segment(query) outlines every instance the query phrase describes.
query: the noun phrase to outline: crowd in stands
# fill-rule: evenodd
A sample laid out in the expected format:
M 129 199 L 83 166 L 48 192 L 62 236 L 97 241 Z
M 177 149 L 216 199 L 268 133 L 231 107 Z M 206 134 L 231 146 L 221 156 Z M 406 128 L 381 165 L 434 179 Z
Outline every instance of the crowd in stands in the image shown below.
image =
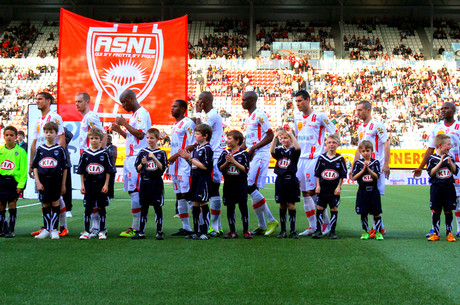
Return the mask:
M 38 29 L 33 25 L 30 24 L 30 21 L 26 21 L 17 26 L 11 26 L 7 28 L 0 43 L 0 53 L 1 57 L 6 58 L 18 58 L 27 57 L 30 50 L 31 46 L 35 41 L 40 33 Z

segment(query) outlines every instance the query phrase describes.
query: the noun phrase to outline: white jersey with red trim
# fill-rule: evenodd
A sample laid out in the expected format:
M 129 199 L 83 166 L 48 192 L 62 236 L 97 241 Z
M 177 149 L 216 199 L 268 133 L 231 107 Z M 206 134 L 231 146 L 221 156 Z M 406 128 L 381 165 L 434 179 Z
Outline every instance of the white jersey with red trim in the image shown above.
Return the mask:
M 297 137 L 301 150 L 300 158 L 304 158 L 313 159 L 317 158 L 324 153 L 324 142 L 326 130 L 331 134 L 337 133 L 337 129 L 334 124 L 330 121 L 325 113 L 319 111 L 313 110 L 313 112 L 306 116 L 301 112 L 294 113 L 295 133 Z
M 104 130 L 101 122 L 99 117 L 94 112 L 90 111 L 86 113 L 81 122 L 79 138 L 79 142 L 80 150 L 85 150 L 89 148 L 89 144 L 88 131 L 93 128 L 97 128 L 103 131 L 104 133 Z
M 445 134 L 450 136 L 452 149 L 451 147 L 450 151 L 450 155 L 454 157 L 454 162 L 460 162 L 460 121 L 456 120 L 453 124 L 447 125 L 442 121 L 437 123 L 433 128 L 430 135 L 429 140 L 428 147 L 432 148 L 436 148 L 434 144 L 434 138 L 439 134 Z
M 389 141 L 388 135 L 385 127 L 383 122 L 382 122 L 373 118 L 365 125 L 361 124 L 358 129 L 358 138 L 360 144 L 364 140 L 371 141 L 374 147 L 373 152 L 371 158 L 378 160 L 382 167 L 385 163 L 385 153 L 384 146 L 385 142 Z
M 213 108 L 207 113 L 202 117 L 201 122 L 208 125 L 212 128 L 212 135 L 210 143 L 214 154 L 214 159 L 218 159 L 226 145 L 224 133 L 223 129 L 222 118 L 219 114 L 215 108 Z
M 147 130 L 151 128 L 151 121 L 149 113 L 145 108 L 141 107 L 134 113 L 133 113 L 129 119 L 129 124 L 135 129 L 144 132 L 145 136 L 142 140 L 139 139 L 127 131 L 126 134 L 126 156 L 128 157 L 133 156 L 137 156 L 140 150 L 148 146 L 147 143 L 146 136 Z
M 246 146 L 249 150 L 253 146 L 260 142 L 266 135 L 268 131 L 272 130 L 271 125 L 265 112 L 257 108 L 253 113 L 248 116 L 246 120 Z M 268 144 L 256 150 L 255 153 L 264 153 L 269 154 L 270 142 Z
M 43 117 L 38 118 L 34 126 L 32 136 L 32 140 L 36 139 L 37 140 L 36 144 L 36 148 L 46 143 L 43 127 L 46 123 L 51 122 L 55 122 L 58 126 L 58 131 L 56 139 L 56 144 L 60 144 L 59 142 L 59 138 L 58 136 L 63 134 L 65 133 L 63 123 L 62 117 L 54 111 L 50 111 L 48 114 Z
M 178 122 L 174 123 L 171 134 L 171 143 L 170 154 L 171 156 L 177 153 L 181 149 L 185 149 L 186 147 L 195 143 L 194 133 L 195 127 L 195 122 L 188 117 L 184 117 L 183 119 Z M 188 176 L 190 175 L 190 166 L 186 160 L 180 157 L 178 157 L 174 163 L 169 166 L 169 175 Z

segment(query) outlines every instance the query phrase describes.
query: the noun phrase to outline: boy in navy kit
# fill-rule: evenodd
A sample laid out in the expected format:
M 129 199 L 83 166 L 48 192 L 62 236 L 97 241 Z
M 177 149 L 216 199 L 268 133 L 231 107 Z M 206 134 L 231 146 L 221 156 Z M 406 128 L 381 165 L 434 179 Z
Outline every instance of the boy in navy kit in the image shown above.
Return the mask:
M 427 171 L 430 177 L 429 182 L 431 183 L 430 190 L 430 208 L 432 211 L 432 221 L 434 233 L 429 236 L 428 241 L 436 241 L 440 239 L 439 235 L 441 211 L 444 209 L 446 228 L 446 240 L 450 242 L 455 242 L 456 240 L 452 233 L 452 228 L 453 216 L 452 212 L 456 207 L 456 196 L 454 175 L 457 175 L 459 168 L 448 153 L 452 146 L 450 138 L 447 134 L 439 134 L 435 137 L 434 142 L 436 149 L 436 154 L 430 155 L 427 164 Z
M 42 204 L 43 217 L 44 223 L 44 229 L 34 238 L 41 239 L 51 237 L 51 239 L 59 239 L 58 227 L 60 212 L 60 198 L 66 191 L 66 183 L 67 171 L 70 166 L 65 149 L 54 141 L 60 127 L 54 122 L 47 122 L 43 127 L 46 143 L 38 147 L 35 153 L 31 167 L 34 173 L 37 189 L 39 192 L 39 199 Z
M 275 201 L 280 204 L 280 215 L 281 231 L 277 238 L 286 238 L 286 215 L 288 209 L 289 211 L 290 232 L 289 237 L 297 239 L 298 235 L 295 230 L 296 213 L 295 202 L 300 202 L 300 194 L 299 181 L 296 175 L 297 169 L 297 165 L 300 155 L 300 147 L 296 139 L 290 130 L 279 130 L 271 143 L 270 152 L 273 158 L 277 160 L 274 172 L 277 176 L 275 182 Z M 283 147 L 275 148 L 277 139 L 279 139 Z
M 338 211 L 338 207 L 340 203 L 340 196 L 343 179 L 347 177 L 347 170 L 344 158 L 336 152 L 340 142 L 339 137 L 335 134 L 327 136 L 326 144 L 326 153 L 322 154 L 318 159 L 315 170 L 315 176 L 317 181 L 315 191 L 318 195 L 317 210 L 316 209 L 317 230 L 313 233 L 312 237 L 316 239 L 321 238 L 323 234 L 320 229 L 323 223 L 323 218 L 324 208 L 325 210 L 329 204 L 331 214 L 330 225 L 330 230 L 329 237 L 332 239 L 337 239 L 337 235 L 335 231 L 337 222 Z
M 238 237 L 235 224 L 235 205 L 238 203 L 241 215 L 243 226 L 243 235 L 245 239 L 251 239 L 252 236 L 249 230 L 249 219 L 247 203 L 248 197 L 247 191 L 248 187 L 247 180 L 247 174 L 249 167 L 249 156 L 246 150 L 241 149 L 241 146 L 244 140 L 244 137 L 242 133 L 236 130 L 228 131 L 226 142 L 229 149 L 223 151 L 218 160 L 218 166 L 224 177 L 223 198 L 223 202 L 227 209 L 227 217 L 229 224 L 230 232 L 222 237 L 225 239 L 232 239 Z
M 363 140 L 358 147 L 359 153 L 361 154 L 362 158 L 356 161 L 353 168 L 352 174 L 355 181 L 357 180 L 359 185 L 356 202 L 356 213 L 361 215 L 361 220 L 363 231 L 361 239 L 366 240 L 370 238 L 368 230 L 368 214 L 372 214 L 374 216 L 375 226 L 375 238 L 378 240 L 384 240 L 383 236 L 381 233 L 381 229 L 382 223 L 380 214 L 382 213 L 380 193 L 377 186 L 380 172 L 380 164 L 378 160 L 371 158 L 373 150 L 373 146 L 371 142 L 367 140 Z
M 84 196 L 85 215 L 84 220 L 85 231 L 81 234 L 80 239 L 85 240 L 91 238 L 89 231 L 90 227 L 91 215 L 94 208 L 97 208 L 100 216 L 100 230 L 97 238 L 104 240 L 107 238 L 106 231 L 106 208 L 109 204 L 108 191 L 108 186 L 111 173 L 116 171 L 114 166 L 107 151 L 100 146 L 104 135 L 100 129 L 96 128 L 92 128 L 88 132 L 90 147 L 82 153 L 76 173 L 81 175 L 81 192 Z
M 184 149 L 179 151 L 179 155 L 186 160 L 191 166 L 191 185 L 189 194 L 190 199 L 193 203 L 192 213 L 193 217 L 194 230 L 193 234 L 187 236 L 186 239 L 196 239 L 205 240 L 209 239 L 207 232 L 208 232 L 209 220 L 209 212 L 210 212 L 208 204 L 210 187 L 212 182 L 212 178 L 211 174 L 213 169 L 213 152 L 209 142 L 212 136 L 212 130 L 210 126 L 205 124 L 201 124 L 195 127 L 195 139 L 198 145 L 191 153 Z M 199 229 L 200 211 L 202 212 L 203 220 L 200 230 Z
M 153 205 L 155 212 L 155 219 L 157 227 L 156 235 L 156 239 L 160 240 L 164 240 L 162 229 L 163 216 L 162 209 L 164 202 L 164 186 L 162 177 L 166 167 L 167 161 L 167 157 L 165 152 L 157 147 L 157 143 L 160 138 L 160 134 L 159 130 L 155 128 L 150 128 L 146 134 L 148 147 L 141 149 L 135 161 L 135 166 L 137 170 L 141 175 L 139 194 L 141 208 L 140 229 L 131 239 L 145 239 L 145 227 L 147 222 L 149 205 Z
M 0 237 L 10 238 L 14 238 L 15 234 L 14 230 L 16 221 L 17 211 L 16 205 L 19 195 L 24 188 L 27 180 L 27 153 L 19 145 L 15 144 L 18 132 L 16 128 L 12 126 L 8 126 L 4 128 L 3 132 L 5 143 L 4 147 L 0 147 Z M 7 227 L 8 223 L 6 219 L 6 207 L 7 203 L 9 210 L 9 228 Z

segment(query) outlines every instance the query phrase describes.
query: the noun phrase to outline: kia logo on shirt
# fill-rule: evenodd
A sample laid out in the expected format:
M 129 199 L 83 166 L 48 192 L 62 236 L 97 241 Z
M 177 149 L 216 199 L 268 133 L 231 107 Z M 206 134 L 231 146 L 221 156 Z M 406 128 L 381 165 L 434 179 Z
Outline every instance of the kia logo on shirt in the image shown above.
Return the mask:
M 39 166 L 43 168 L 55 168 L 57 165 L 57 160 L 53 158 L 49 157 L 43 159 L 39 162 Z
M 95 163 L 91 163 L 86 167 L 86 171 L 90 174 L 91 174 L 95 175 L 100 174 L 104 172 L 104 167 L 99 164 Z
M 4 170 L 13 170 L 15 168 L 15 164 L 11 161 L 10 160 L 6 160 L 1 163 L 1 169 Z
M 278 160 L 278 166 L 283 169 L 289 168 L 287 167 L 291 164 L 291 160 L 286 158 L 285 158 Z
M 436 177 L 440 179 L 446 179 L 451 177 L 452 176 L 452 172 L 447 168 L 442 168 L 436 173 Z
M 339 177 L 339 173 L 337 171 L 329 169 L 325 170 L 324 170 L 321 175 L 323 179 L 328 180 L 334 180 L 338 178 Z
M 239 170 L 237 169 L 235 165 L 230 165 L 227 169 L 227 174 L 232 175 L 237 175 L 239 174 Z
M 156 170 L 157 168 L 157 167 L 156 163 L 152 160 L 151 160 L 147 162 L 146 165 L 146 169 L 152 171 Z
M 365 175 L 364 175 L 362 180 L 365 182 L 372 182 L 373 180 L 372 176 L 369 174 Z

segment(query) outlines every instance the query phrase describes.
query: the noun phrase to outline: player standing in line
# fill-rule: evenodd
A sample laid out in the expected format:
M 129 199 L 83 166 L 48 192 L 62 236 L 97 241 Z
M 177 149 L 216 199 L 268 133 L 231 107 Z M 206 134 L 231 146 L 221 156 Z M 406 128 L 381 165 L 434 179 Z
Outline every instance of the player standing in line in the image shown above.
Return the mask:
M 202 92 L 199 96 L 198 102 L 196 104 L 196 125 L 206 124 L 212 127 L 212 137 L 210 142 L 213 152 L 213 166 L 212 177 L 213 181 L 210 190 L 210 207 L 211 221 L 210 228 L 208 233 L 212 236 L 218 236 L 223 234 L 221 223 L 221 198 L 219 192 L 220 185 L 222 178 L 222 174 L 217 165 L 219 157 L 226 145 L 225 140 L 222 121 L 222 118 L 218 112 L 213 106 L 213 95 L 209 92 Z M 204 110 L 205 114 L 203 117 L 201 111 Z
M 15 226 L 17 214 L 17 210 L 16 205 L 19 195 L 24 188 L 27 180 L 27 153 L 19 145 L 15 144 L 17 137 L 17 129 L 12 126 L 6 126 L 3 131 L 5 145 L 0 148 L 0 237 L 11 238 L 15 238 Z M 6 206 L 8 203 L 9 215 L 9 228 L 6 228 Z
M 440 117 L 442 120 L 435 125 L 432 130 L 429 139 L 428 147 L 425 153 L 422 161 L 418 168 L 414 170 L 414 177 L 420 177 L 423 168 L 424 168 L 428 161 L 429 156 L 434 153 L 435 149 L 434 138 L 439 134 L 445 134 L 450 136 L 451 140 L 451 145 L 450 154 L 457 165 L 460 166 L 460 121 L 455 119 L 456 105 L 450 102 L 446 102 L 441 106 L 440 113 Z M 460 174 L 455 175 L 456 205 L 455 213 L 457 224 L 457 232 L 456 236 L 460 238 Z M 425 236 L 428 237 L 434 233 L 434 228 L 432 228 L 430 232 Z
M 132 90 L 125 90 L 120 96 L 120 102 L 123 108 L 128 112 L 133 112 L 129 119 L 129 124 L 122 116 L 116 117 L 116 123 L 112 124 L 112 129 L 117 132 L 126 139 L 126 156 L 123 169 L 124 183 L 124 191 L 128 191 L 131 198 L 131 205 L 133 220 L 132 226 L 127 230 L 120 233 L 120 237 L 133 237 L 140 228 L 140 220 L 141 208 L 139 198 L 139 174 L 134 165 L 136 157 L 141 149 L 147 147 L 146 134 L 147 130 L 151 127 L 151 121 L 149 113 L 145 108 L 140 106 L 135 94 Z M 121 127 L 125 127 L 126 131 L 122 130 Z
M 34 125 L 31 138 L 32 138 L 30 159 L 29 166 L 29 174 L 31 178 L 34 178 L 33 170 L 31 166 L 38 146 L 40 146 L 46 143 L 43 127 L 47 122 L 55 122 L 58 126 L 58 133 L 55 142 L 64 148 L 65 148 L 66 144 L 65 134 L 62 117 L 54 111 L 51 111 L 50 106 L 54 101 L 54 97 L 47 92 L 41 92 L 37 94 L 36 99 L 37 108 L 41 111 L 41 117 L 37 119 Z M 61 196 L 59 200 L 60 202 L 60 214 L 59 218 L 60 226 L 59 236 L 62 237 L 68 234 L 66 219 L 66 208 L 65 203 Z M 44 228 L 42 228 L 36 232 L 32 232 L 32 235 L 39 235 Z
M 300 182 L 300 188 L 302 192 L 305 212 L 309 222 L 309 227 L 298 235 L 303 236 L 312 235 L 316 230 L 316 220 L 315 211 L 316 207 L 315 198 L 316 179 L 315 174 L 315 166 L 320 155 L 324 153 L 324 143 L 326 130 L 331 134 L 336 134 L 337 130 L 333 123 L 327 117 L 325 113 L 313 109 L 310 104 L 310 96 L 308 92 L 304 90 L 300 90 L 294 94 L 296 104 L 299 111 L 294 114 L 295 131 L 299 145 L 301 149 L 301 153 L 298 165 L 297 177 Z M 330 229 L 327 225 L 329 221 L 326 209 L 323 215 L 324 228 L 320 228 L 326 235 Z
M 244 149 L 248 148 L 248 154 L 251 159 L 248 174 L 248 193 L 251 197 L 252 201 L 252 205 L 258 220 L 258 227 L 250 233 L 254 235 L 271 235 L 279 225 L 278 221 L 275 219 L 269 209 L 265 199 L 259 190 L 264 188 L 270 160 L 270 153 L 269 148 L 274 136 L 272 129 L 265 112 L 257 108 L 257 103 L 258 95 L 253 91 L 248 91 L 243 94 L 242 103 L 242 108 L 248 110 L 249 115 L 246 120 L 246 138 L 242 148 Z M 268 224 L 264 220 L 267 216 Z
M 358 138 L 360 143 L 364 140 L 370 141 L 374 147 L 372 158 L 379 161 L 381 168 L 381 172 L 379 174 L 378 189 L 382 197 L 385 192 L 385 179 L 389 179 L 390 173 L 389 161 L 390 159 L 390 145 L 389 140 L 385 126 L 383 122 L 375 119 L 372 116 L 372 106 L 370 102 L 366 100 L 362 100 L 357 104 L 356 109 L 357 115 L 363 122 L 358 129 Z M 374 220 L 374 228 L 368 232 L 371 238 L 375 238 L 375 218 Z M 385 228 L 382 220 L 381 225 L 381 233 L 385 235 Z M 359 159 L 359 152 L 357 149 L 353 163 Z
M 97 128 L 103 131 L 102 148 L 106 148 L 107 139 L 107 135 L 104 131 L 102 124 L 97 114 L 90 110 L 90 97 L 88 93 L 83 92 L 77 94 L 75 98 L 75 103 L 77 111 L 79 111 L 83 117 L 80 126 L 79 141 L 80 155 L 89 148 L 89 142 L 88 131 L 93 128 Z M 91 215 L 92 226 L 90 233 L 92 238 L 98 236 L 99 231 L 99 227 L 100 217 L 96 207 Z M 71 212 L 68 210 L 67 214 Z
M 59 239 L 58 228 L 58 223 L 60 212 L 59 199 L 66 191 L 66 183 L 67 173 L 70 163 L 67 157 L 67 153 L 63 147 L 55 143 L 55 139 L 58 131 L 58 125 L 54 122 L 48 122 L 43 127 L 46 139 L 46 143 L 38 147 L 34 156 L 32 165 L 40 201 L 43 207 L 44 230 L 34 238 L 41 239 L 51 237 L 51 239 Z
M 187 196 L 190 189 L 190 165 L 179 154 L 181 150 L 187 149 L 191 150 L 195 142 L 194 135 L 193 137 L 196 124 L 190 118 L 185 116 L 187 109 L 187 103 L 183 100 L 177 100 L 172 103 L 171 114 L 175 119 L 176 121 L 173 125 L 171 135 L 171 147 L 168 172 L 172 177 L 173 187 L 178 203 L 178 208 L 179 216 L 182 222 L 182 228 L 171 235 L 176 236 L 183 236 L 191 234 L 192 232 L 189 221 L 189 205 L 187 201 Z
M 280 215 L 281 231 L 277 238 L 286 238 L 286 215 L 288 209 L 289 213 L 290 232 L 289 237 L 295 239 L 299 238 L 295 230 L 296 212 L 295 203 L 300 201 L 299 181 L 296 176 L 298 160 L 300 156 L 300 147 L 295 137 L 289 128 L 289 130 L 282 130 L 278 131 L 270 146 L 270 152 L 273 158 L 277 160 L 274 172 L 277 176 L 275 182 L 275 201 L 280 204 Z M 276 148 L 277 138 L 283 146 Z

